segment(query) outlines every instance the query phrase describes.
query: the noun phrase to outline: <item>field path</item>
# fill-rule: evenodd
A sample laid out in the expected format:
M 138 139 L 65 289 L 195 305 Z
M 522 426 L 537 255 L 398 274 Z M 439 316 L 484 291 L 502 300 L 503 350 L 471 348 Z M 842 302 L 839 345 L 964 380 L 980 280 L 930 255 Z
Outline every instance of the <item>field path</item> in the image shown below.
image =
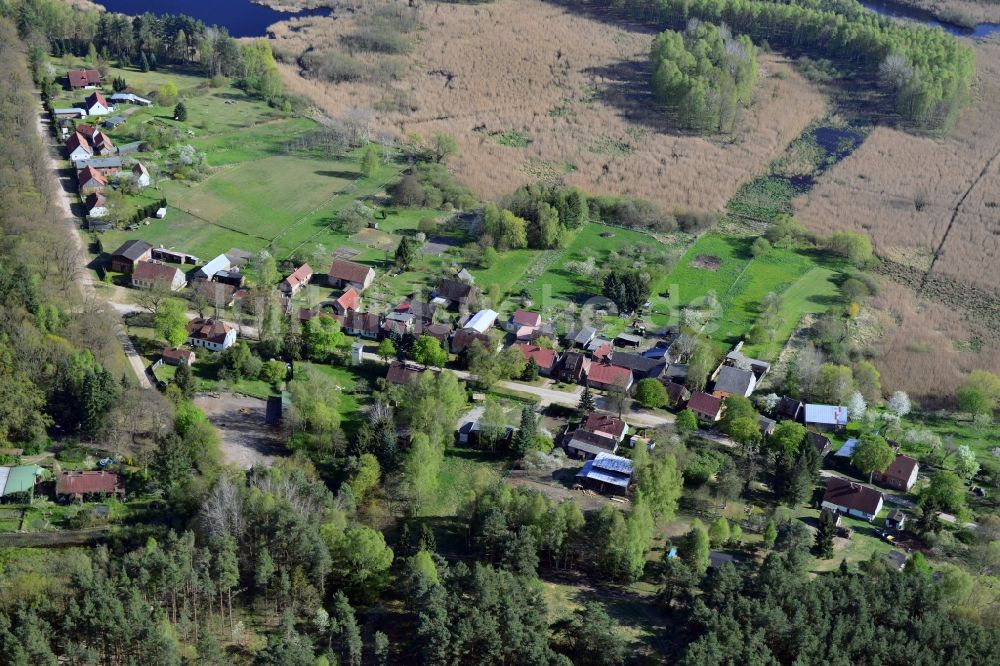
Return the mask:
M 56 202 L 63 212 L 62 217 L 67 228 L 67 232 L 74 243 L 78 264 L 74 272 L 74 280 L 80 287 L 84 300 L 96 301 L 105 299 L 98 293 L 94 280 L 94 274 L 87 268 L 87 256 L 80 232 L 79 219 L 73 214 L 71 203 L 75 185 L 70 179 L 61 177 L 55 155 L 59 148 L 58 144 L 52 140 L 51 123 L 46 113 L 42 112 L 36 115 L 36 129 L 40 139 L 49 149 L 47 157 L 50 171 L 56 186 Z M 120 319 L 115 319 L 116 334 L 141 387 L 145 389 L 152 388 L 142 360 L 128 336 Z
M 928 269 L 921 283 L 918 293 L 922 294 L 926 285 L 928 279 L 933 270 L 935 265 L 944 249 L 945 245 L 954 226 L 962 207 L 969 196 L 979 183 L 987 176 L 990 171 L 992 166 L 1000 159 L 1000 150 L 989 160 L 988 160 L 979 174 L 971 183 L 962 195 L 953 209 L 947 226 L 940 242 L 934 252 L 932 260 Z

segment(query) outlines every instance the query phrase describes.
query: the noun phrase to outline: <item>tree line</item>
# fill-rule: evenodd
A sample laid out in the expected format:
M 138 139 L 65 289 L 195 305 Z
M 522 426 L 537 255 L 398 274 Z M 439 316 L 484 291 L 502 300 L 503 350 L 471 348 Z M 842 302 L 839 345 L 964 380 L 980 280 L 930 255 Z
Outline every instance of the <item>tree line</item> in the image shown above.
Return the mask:
M 747 0 L 610 0 L 604 4 L 633 16 L 665 27 L 686 25 L 691 18 L 727 26 L 735 33 L 791 51 L 805 51 L 834 60 L 877 81 L 879 88 L 893 100 L 896 111 L 903 120 L 920 128 L 933 129 L 950 128 L 968 100 L 971 82 L 975 72 L 975 55 L 973 49 L 945 32 L 910 23 L 902 24 L 868 11 L 855 0 L 790 0 L 786 2 Z

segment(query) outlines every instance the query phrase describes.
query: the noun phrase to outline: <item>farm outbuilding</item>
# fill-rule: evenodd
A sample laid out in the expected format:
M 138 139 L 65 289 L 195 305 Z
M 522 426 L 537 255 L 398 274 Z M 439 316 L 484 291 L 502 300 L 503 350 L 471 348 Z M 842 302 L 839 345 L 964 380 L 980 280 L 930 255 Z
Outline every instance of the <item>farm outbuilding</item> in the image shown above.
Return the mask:
M 577 481 L 584 487 L 603 493 L 622 495 L 627 494 L 632 479 L 633 469 L 632 460 L 608 453 L 599 453 L 594 459 L 586 462 L 576 476 Z

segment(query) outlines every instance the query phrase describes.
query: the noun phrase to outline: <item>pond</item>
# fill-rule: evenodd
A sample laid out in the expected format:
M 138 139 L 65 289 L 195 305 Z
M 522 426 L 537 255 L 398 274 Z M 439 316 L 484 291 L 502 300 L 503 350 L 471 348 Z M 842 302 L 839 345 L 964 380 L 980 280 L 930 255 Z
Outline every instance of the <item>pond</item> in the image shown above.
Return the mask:
M 921 23 L 930 27 L 937 27 L 953 35 L 971 38 L 983 38 L 1000 31 L 1000 24 L 994 23 L 981 23 L 972 28 L 940 20 L 930 12 L 918 8 L 902 5 L 886 0 L 859 0 L 859 3 L 869 10 L 884 16 Z
M 323 8 L 303 11 L 298 13 L 279 11 L 244 0 L 98 0 L 109 11 L 135 15 L 147 12 L 155 14 L 183 14 L 202 21 L 206 24 L 225 27 L 233 37 L 242 37 L 265 36 L 268 26 L 292 17 L 319 16 L 327 16 L 332 12 L 329 8 Z

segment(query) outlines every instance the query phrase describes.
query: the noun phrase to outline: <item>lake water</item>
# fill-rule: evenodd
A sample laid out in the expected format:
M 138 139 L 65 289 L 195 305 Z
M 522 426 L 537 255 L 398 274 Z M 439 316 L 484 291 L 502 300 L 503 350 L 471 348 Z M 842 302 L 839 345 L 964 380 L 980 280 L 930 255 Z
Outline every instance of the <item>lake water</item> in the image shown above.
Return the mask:
M 159 15 L 164 14 L 182 14 L 198 19 L 209 25 L 215 25 L 227 28 L 231 36 L 237 37 L 265 36 L 268 25 L 293 17 L 314 16 L 325 16 L 330 14 L 331 10 L 326 8 L 307 10 L 298 13 L 278 11 L 246 0 L 96 0 L 109 11 L 133 15 L 149 12 Z
M 971 38 L 982 38 L 1000 31 L 1000 24 L 992 23 L 985 23 L 977 24 L 975 28 L 968 28 L 954 24 L 941 21 L 929 12 L 914 8 L 889 2 L 884 2 L 868 0 L 859 0 L 860 4 L 869 10 L 884 16 L 910 21 L 918 22 L 931 27 L 938 27 L 953 35 Z

